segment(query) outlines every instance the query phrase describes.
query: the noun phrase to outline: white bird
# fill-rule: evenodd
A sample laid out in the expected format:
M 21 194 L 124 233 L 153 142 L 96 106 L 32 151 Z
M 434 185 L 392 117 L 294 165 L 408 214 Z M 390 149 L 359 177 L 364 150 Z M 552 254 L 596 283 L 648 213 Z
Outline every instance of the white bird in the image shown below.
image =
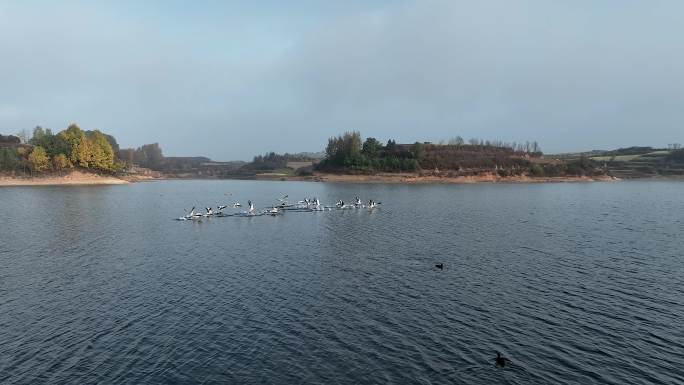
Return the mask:
M 282 205 L 286 205 L 290 202 L 287 201 L 288 197 L 288 195 L 286 195 L 281 198 L 277 198 L 278 201 L 281 202 Z
M 182 217 L 186 219 L 184 220 L 189 220 L 200 219 L 202 216 L 202 214 L 198 213 L 195 212 L 195 207 L 192 207 L 187 215 L 184 217 Z

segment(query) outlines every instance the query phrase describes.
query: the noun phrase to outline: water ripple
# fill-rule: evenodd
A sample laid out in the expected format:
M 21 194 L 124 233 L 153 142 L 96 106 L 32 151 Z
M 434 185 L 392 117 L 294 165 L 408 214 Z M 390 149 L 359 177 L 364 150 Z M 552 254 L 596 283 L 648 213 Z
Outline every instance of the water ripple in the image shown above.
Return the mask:
M 471 384 L 631 384 L 684 382 L 684 330 L 679 326 L 684 313 L 681 253 L 684 249 L 681 183 L 640 183 L 442 186 L 363 185 L 238 181 L 173 181 L 125 186 L 25 188 L 0 189 L 0 206 L 7 212 L 29 212 L 41 206 L 43 216 L 9 216 L 0 230 L 0 384 L 142 383 L 353 384 L 366 383 Z M 239 200 L 251 199 L 266 207 L 275 196 L 317 196 L 327 203 L 359 195 L 384 202 L 380 209 L 286 214 L 280 217 L 214 218 L 197 223 L 170 221 L 183 208 L 215 201 L 228 190 Z M 493 366 L 495 351 L 503 351 L 515 364 L 501 371 Z M 434 263 L 444 263 L 445 270 L 434 269 Z

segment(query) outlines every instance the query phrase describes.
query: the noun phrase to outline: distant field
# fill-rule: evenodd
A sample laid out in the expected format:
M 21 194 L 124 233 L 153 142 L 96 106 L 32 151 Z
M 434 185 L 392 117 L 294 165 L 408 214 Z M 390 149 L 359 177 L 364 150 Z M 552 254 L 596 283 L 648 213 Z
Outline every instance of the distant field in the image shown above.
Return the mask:
M 643 155 L 623 155 L 619 156 L 602 156 L 589 158 L 596 161 L 612 161 L 610 160 L 618 161 L 622 161 L 624 162 L 631 161 L 642 156 Z
M 303 167 L 311 166 L 313 163 L 314 162 L 309 161 L 302 162 L 290 161 L 288 162 L 287 163 L 287 167 L 290 168 L 294 170 L 296 170 Z
M 266 177 L 272 177 L 291 176 L 295 174 L 291 168 L 284 168 L 282 169 L 277 169 L 269 172 L 259 173 L 258 172 L 257 176 Z
M 667 150 L 658 150 L 660 151 L 655 151 L 647 153 L 641 154 L 626 155 L 612 156 L 613 155 L 605 156 L 601 156 L 591 157 L 590 159 L 597 161 L 611 161 L 628 162 L 633 161 L 640 158 L 655 158 L 666 155 L 671 152 Z

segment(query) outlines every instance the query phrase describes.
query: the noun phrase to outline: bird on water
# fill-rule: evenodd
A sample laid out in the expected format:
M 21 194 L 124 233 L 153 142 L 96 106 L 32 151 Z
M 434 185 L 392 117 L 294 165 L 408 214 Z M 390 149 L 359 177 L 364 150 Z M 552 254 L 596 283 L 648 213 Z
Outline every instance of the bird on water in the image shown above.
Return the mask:
M 444 264 L 442 263 L 438 263 L 440 264 L 436 264 L 435 267 L 441 270 L 443 270 L 444 266 Z
M 508 364 L 510 364 L 512 363 L 509 359 L 502 356 L 500 352 L 497 352 L 497 356 L 495 360 L 497 368 L 498 367 L 504 367 Z

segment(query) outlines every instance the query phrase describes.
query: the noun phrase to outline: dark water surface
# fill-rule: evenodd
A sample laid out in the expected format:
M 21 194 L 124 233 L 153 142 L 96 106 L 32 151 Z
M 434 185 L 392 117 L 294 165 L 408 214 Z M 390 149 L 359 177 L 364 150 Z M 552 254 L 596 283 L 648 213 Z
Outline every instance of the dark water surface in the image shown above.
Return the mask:
M 684 384 L 684 182 L 632 182 L 576 184 L 446 185 L 414 186 L 232 181 L 169 181 L 118 186 L 1 188 L 0 193 L 0 384 L 374 384 L 379 383 L 468 384 Z M 174 222 L 184 208 L 251 199 L 261 208 L 285 193 L 296 199 L 317 195 L 325 203 L 357 196 L 384 202 L 380 209 L 286 214 L 280 217 L 212 218 L 198 222 Z M 493 366 L 497 349 L 515 364 L 502 370 Z M 433 267 L 438 261 L 446 265 L 442 272 Z

